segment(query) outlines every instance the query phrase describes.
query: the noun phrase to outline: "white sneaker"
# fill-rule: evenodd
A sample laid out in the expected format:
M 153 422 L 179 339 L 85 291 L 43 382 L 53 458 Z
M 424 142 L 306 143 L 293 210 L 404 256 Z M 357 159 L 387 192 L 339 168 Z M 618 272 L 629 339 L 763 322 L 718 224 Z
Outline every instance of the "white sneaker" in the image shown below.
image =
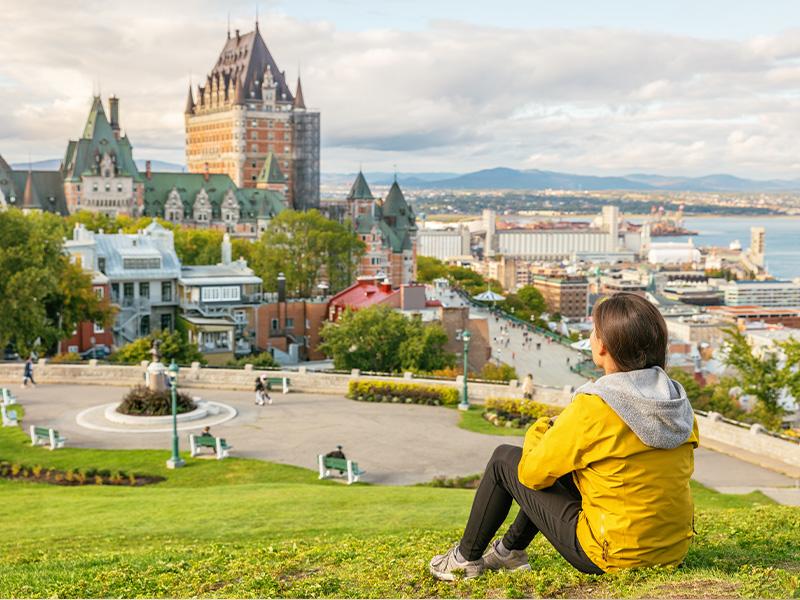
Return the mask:
M 437 579 L 445 581 L 454 581 L 459 575 L 465 579 L 473 578 L 479 576 L 485 569 L 483 557 L 475 561 L 459 560 L 456 555 L 456 550 L 459 544 L 455 544 L 449 551 L 444 554 L 434 556 L 429 563 L 429 572 Z
M 489 548 L 483 557 L 485 568 L 491 570 L 506 570 L 510 571 L 529 570 L 530 567 L 527 553 L 523 550 L 510 550 L 507 555 L 503 556 L 498 552 L 497 548 L 502 540 L 498 539 L 490 544 Z

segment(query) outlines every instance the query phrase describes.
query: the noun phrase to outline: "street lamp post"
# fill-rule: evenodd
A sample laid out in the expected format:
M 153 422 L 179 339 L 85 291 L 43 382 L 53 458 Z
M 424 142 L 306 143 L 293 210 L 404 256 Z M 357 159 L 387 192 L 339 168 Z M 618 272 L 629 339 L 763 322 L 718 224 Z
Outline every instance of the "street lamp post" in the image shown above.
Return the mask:
M 177 383 L 179 368 L 173 358 L 168 370 L 171 391 L 172 417 L 173 428 L 172 439 L 172 457 L 167 462 L 167 468 L 173 469 L 182 467 L 186 463 L 179 457 L 179 444 L 177 432 Z
M 468 410 L 470 405 L 469 405 L 467 384 L 468 372 L 468 354 L 469 344 L 471 337 L 470 333 L 465 329 L 461 337 L 464 344 L 463 361 L 463 389 L 461 401 L 458 406 L 459 410 Z

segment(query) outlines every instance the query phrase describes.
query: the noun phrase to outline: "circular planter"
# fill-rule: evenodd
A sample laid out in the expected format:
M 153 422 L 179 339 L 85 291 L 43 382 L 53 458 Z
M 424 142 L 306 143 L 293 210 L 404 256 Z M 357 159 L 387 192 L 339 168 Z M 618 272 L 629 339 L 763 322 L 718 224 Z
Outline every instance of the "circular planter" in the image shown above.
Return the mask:
M 112 404 L 105 408 L 104 415 L 107 420 L 116 423 L 135 425 L 147 425 L 168 424 L 172 423 L 172 415 L 156 416 L 146 416 L 128 415 L 117 412 L 117 404 Z M 203 401 L 198 398 L 193 398 L 198 407 L 195 410 L 177 415 L 177 422 L 186 422 L 201 419 L 216 413 L 212 411 L 207 402 Z

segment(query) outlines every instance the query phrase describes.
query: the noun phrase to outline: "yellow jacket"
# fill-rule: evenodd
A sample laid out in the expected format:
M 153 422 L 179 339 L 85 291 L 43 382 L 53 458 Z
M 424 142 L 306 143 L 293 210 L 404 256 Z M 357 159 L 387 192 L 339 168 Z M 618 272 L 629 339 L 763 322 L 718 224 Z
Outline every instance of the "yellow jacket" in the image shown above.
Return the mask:
M 526 433 L 518 474 L 521 484 L 536 490 L 550 487 L 560 477 L 571 472 L 582 497 L 582 511 L 577 522 L 577 538 L 588 557 L 603 570 L 660 565 L 678 565 L 686 555 L 693 533 L 693 505 L 689 484 L 694 468 L 693 451 L 699 442 L 696 419 L 690 437 L 681 445 L 672 449 L 659 449 L 646 446 L 615 412 L 597 395 L 579 393 L 550 427 L 549 418 L 538 419 Z

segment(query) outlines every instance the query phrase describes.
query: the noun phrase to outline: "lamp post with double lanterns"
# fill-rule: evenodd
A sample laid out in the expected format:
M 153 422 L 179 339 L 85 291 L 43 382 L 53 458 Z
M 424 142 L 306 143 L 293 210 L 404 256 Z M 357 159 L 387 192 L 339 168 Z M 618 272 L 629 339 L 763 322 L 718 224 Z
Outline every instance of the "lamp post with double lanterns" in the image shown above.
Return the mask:
M 172 457 L 167 462 L 167 468 L 173 469 L 182 467 L 186 463 L 179 457 L 179 444 L 177 432 L 177 387 L 179 367 L 173 359 L 168 369 L 168 374 L 171 392 L 172 424 L 173 424 L 172 441 Z
M 461 339 L 464 345 L 463 358 L 463 386 L 462 397 L 458 407 L 459 410 L 465 411 L 469 409 L 468 390 L 467 384 L 468 374 L 468 357 L 469 343 L 472 336 L 466 328 L 461 334 Z

